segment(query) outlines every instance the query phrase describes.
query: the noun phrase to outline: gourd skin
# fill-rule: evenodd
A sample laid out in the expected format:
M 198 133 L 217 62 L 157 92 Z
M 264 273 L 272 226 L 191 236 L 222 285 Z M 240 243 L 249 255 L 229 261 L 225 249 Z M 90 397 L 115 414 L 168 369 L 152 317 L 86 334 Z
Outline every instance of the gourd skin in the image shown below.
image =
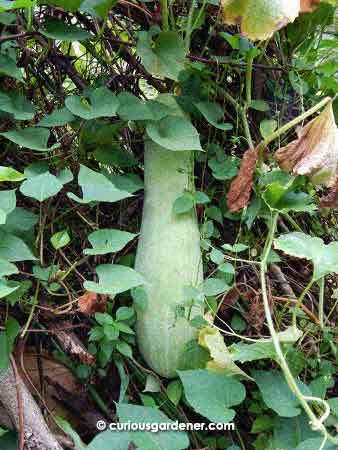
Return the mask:
M 150 367 L 160 375 L 168 378 L 174 377 L 186 345 L 196 335 L 196 331 L 185 317 L 175 317 L 175 306 L 184 302 L 183 288 L 187 286 L 201 287 L 203 274 L 198 225 L 195 211 L 177 215 L 173 210 L 173 203 L 190 185 L 192 166 L 191 151 L 171 151 L 163 148 L 152 142 L 145 142 L 145 194 L 141 232 L 137 250 L 135 268 L 146 280 L 145 288 L 148 299 L 145 311 L 138 310 L 136 329 L 140 351 Z M 203 313 L 199 307 L 193 306 L 190 317 Z

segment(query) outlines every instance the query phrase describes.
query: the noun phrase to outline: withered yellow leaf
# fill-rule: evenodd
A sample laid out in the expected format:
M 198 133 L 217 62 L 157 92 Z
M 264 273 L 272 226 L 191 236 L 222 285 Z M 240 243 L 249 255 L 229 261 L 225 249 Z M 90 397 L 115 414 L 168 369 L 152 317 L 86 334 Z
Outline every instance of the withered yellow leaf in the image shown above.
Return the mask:
M 320 184 L 329 187 L 334 186 L 336 179 L 336 172 L 338 161 L 338 130 L 335 121 L 331 101 L 322 112 L 322 113 L 303 127 L 298 127 L 297 132 L 298 138 L 276 152 L 276 158 L 279 164 L 282 169 L 295 175 L 308 175 L 314 184 Z
M 242 34 L 253 40 L 262 40 L 270 38 L 274 32 L 285 26 L 289 23 L 294 21 L 299 14 L 300 10 L 300 0 L 221 0 L 223 11 L 223 19 L 226 24 L 233 25 L 240 25 Z
M 198 339 L 199 345 L 209 350 L 212 359 L 206 364 L 208 369 L 223 373 L 230 376 L 233 375 L 239 375 L 251 380 L 251 378 L 233 362 L 233 356 L 227 348 L 225 344 L 224 339 L 220 332 L 216 328 L 210 327 L 205 327 L 200 330 Z

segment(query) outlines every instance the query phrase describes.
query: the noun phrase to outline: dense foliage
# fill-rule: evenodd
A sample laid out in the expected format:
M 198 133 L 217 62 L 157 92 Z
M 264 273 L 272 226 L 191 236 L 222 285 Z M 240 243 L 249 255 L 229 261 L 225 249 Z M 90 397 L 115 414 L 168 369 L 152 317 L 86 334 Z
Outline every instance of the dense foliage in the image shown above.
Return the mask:
M 303 13 L 285 8 L 250 36 L 251 2 L 240 1 L 242 30 L 233 12 L 233 2 L 224 2 L 225 13 L 217 0 L 190 1 L 116 0 L 0 0 L 0 372 L 16 366 L 37 400 L 53 433 L 68 435 L 62 446 L 94 450 L 160 449 L 295 450 L 337 449 L 338 411 L 337 345 L 338 265 L 337 190 L 338 137 L 333 115 L 337 113 L 338 57 L 335 2 L 301 1 Z M 135 335 L 137 312 L 151 320 L 157 309 L 147 310 L 146 274 L 134 267 L 143 204 L 144 144 L 151 142 L 174 154 L 190 152 L 188 183 L 169 208 L 178 221 L 196 213 L 200 230 L 204 283 L 183 286 L 182 301 L 171 310 L 177 320 L 186 319 L 197 337 L 189 342 L 173 379 L 160 378 L 142 359 Z M 97 436 L 96 422 L 99 417 L 107 421 L 162 422 L 175 419 L 184 422 L 235 422 L 235 431 L 102 433 Z M 0 448 L 17 449 L 17 436 L 0 425 Z M 180 250 L 172 252 L 159 233 L 158 244 L 162 257 L 174 262 Z M 166 171 L 157 171 L 159 192 L 165 196 Z M 278 31 L 281 16 L 284 24 L 297 19 Z M 256 10 L 255 25 L 263 19 Z M 206 313 L 190 314 L 195 308 Z

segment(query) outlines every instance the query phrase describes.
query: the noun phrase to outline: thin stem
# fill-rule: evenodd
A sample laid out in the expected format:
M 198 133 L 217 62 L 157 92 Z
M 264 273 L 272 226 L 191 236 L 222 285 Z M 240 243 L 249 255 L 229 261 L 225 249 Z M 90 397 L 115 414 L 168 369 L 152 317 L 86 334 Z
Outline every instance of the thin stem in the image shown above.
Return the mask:
M 300 390 L 290 370 L 285 358 L 276 332 L 274 326 L 270 310 L 267 291 L 266 280 L 266 270 L 268 257 L 272 246 L 272 244 L 277 226 L 278 212 L 274 212 L 272 218 L 272 222 L 266 244 L 261 259 L 261 265 L 260 276 L 262 295 L 264 308 L 267 322 L 274 347 L 279 360 L 279 363 L 283 372 L 287 383 L 290 389 L 295 395 L 310 419 L 310 423 L 313 429 L 319 431 L 328 439 L 333 442 L 337 442 L 337 438 L 330 436 L 322 422 L 322 419 L 318 419 L 312 410 L 303 394 Z M 319 399 L 311 398 L 310 401 L 320 401 Z
M 168 0 L 161 0 L 162 21 L 162 26 L 164 31 L 168 31 L 169 29 L 169 15 L 168 4 Z
M 249 108 L 252 100 L 252 76 L 253 60 L 254 60 L 253 56 L 249 55 L 247 60 L 246 75 L 246 108 Z
M 318 282 L 320 290 L 319 297 L 319 304 L 318 309 L 319 307 L 318 316 L 321 328 L 323 329 L 324 327 L 324 303 L 325 283 L 325 277 L 322 277 Z
M 311 279 L 308 284 L 305 288 L 301 294 L 294 307 L 292 315 L 292 325 L 295 330 L 297 327 L 297 310 L 300 306 L 302 304 L 303 300 L 313 285 L 315 280 Z
M 38 281 L 37 284 L 34 297 L 33 299 L 33 303 L 27 321 L 23 330 L 20 337 L 23 339 L 28 330 L 32 321 L 33 317 L 38 301 L 38 297 L 40 286 L 40 281 Z
M 323 107 L 329 102 L 333 100 L 329 97 L 326 97 L 316 105 L 305 112 L 291 121 L 287 123 L 278 129 L 259 144 L 258 149 L 264 149 L 271 142 L 285 133 L 289 130 L 294 127 L 313 114 Z
M 193 18 L 195 6 L 195 0 L 192 0 L 189 12 L 187 24 L 186 28 L 185 41 L 185 45 L 186 51 L 188 54 L 190 47 L 191 35 L 193 31 Z

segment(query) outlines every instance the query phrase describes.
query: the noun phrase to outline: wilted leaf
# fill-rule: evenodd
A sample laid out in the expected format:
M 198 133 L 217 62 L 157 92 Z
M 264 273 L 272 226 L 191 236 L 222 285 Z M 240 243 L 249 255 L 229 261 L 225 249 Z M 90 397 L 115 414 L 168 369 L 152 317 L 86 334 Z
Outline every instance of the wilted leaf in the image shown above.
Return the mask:
M 223 18 L 225 23 L 231 25 L 240 25 L 242 34 L 253 40 L 261 40 L 270 38 L 274 32 L 285 26 L 289 23 L 294 21 L 299 14 L 300 10 L 300 6 L 299 1 L 279 0 L 221 0 L 224 10 L 224 14 Z
M 276 157 L 282 169 L 295 175 L 306 175 L 310 176 L 314 184 L 322 184 L 329 187 L 335 184 L 338 159 L 338 130 L 335 121 L 332 108 L 332 102 L 330 102 L 319 116 L 318 116 L 303 127 L 297 130 L 298 138 L 286 146 L 280 149 L 276 153 Z
M 243 154 L 242 162 L 239 173 L 235 179 L 231 184 L 230 189 L 227 195 L 227 205 L 231 212 L 235 212 L 239 211 L 248 205 L 251 193 L 252 188 L 254 171 L 256 166 L 258 155 L 258 150 L 249 149 Z
M 336 184 L 330 188 L 330 189 L 327 195 L 321 199 L 320 204 L 319 203 L 320 208 L 338 208 L 338 168 L 337 170 L 337 175 Z
M 320 0 L 300 0 L 300 11 L 304 13 L 307 12 L 311 12 L 320 4 Z
M 107 295 L 99 295 L 94 292 L 87 292 L 78 298 L 78 304 L 80 311 L 84 314 L 88 316 L 93 315 L 98 312 L 104 312 L 106 307 L 107 299 Z
M 208 349 L 210 353 L 212 360 L 207 363 L 207 368 L 228 375 L 240 375 L 248 379 L 252 379 L 248 375 L 237 366 L 233 361 L 233 355 L 230 353 L 225 344 L 224 339 L 220 332 L 215 328 L 209 327 L 205 327 L 200 330 L 199 334 L 198 343 L 203 347 Z

